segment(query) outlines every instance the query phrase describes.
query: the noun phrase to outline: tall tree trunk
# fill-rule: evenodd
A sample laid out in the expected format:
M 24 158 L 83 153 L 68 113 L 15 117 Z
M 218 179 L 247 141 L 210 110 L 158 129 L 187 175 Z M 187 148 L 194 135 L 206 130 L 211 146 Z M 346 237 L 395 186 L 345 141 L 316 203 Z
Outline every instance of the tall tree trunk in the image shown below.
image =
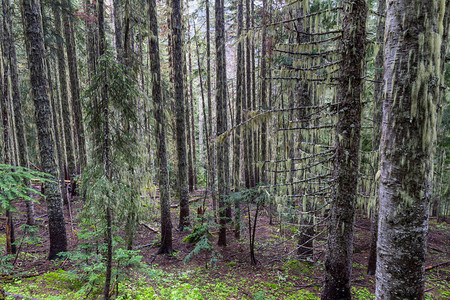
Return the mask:
M 265 78 L 267 71 L 266 63 L 267 47 L 267 9 L 267 0 L 262 1 L 263 6 L 262 17 L 262 25 L 263 27 L 262 32 L 262 36 L 260 70 L 261 87 L 260 88 L 260 104 L 263 110 L 268 109 L 267 104 L 267 83 Z M 260 159 L 261 161 L 265 161 L 267 156 L 267 123 L 264 119 L 261 125 L 261 132 L 260 136 L 261 140 L 260 151 L 261 156 Z M 260 180 L 264 185 L 266 182 L 266 176 L 263 165 L 260 171 Z
M 52 76 L 51 71 L 50 61 L 46 59 L 47 78 L 48 82 L 50 97 L 50 103 L 52 111 L 52 122 L 55 140 L 55 147 L 57 156 L 57 160 L 59 168 L 59 175 L 60 187 L 62 195 L 63 203 L 67 203 L 69 208 L 70 206 L 65 182 L 64 169 L 65 171 L 64 154 L 61 143 L 63 140 L 62 123 L 63 123 L 60 116 L 62 115 L 61 100 L 60 94 L 57 93 L 56 99 L 53 92 Z M 53 67 L 55 76 L 57 75 L 56 68 L 57 67 Z M 60 122 L 57 121 L 60 120 Z
M 373 125 L 372 140 L 372 151 L 377 151 L 379 150 L 381 134 L 382 110 L 383 71 L 384 55 L 384 48 L 380 46 L 375 60 L 374 91 Z M 376 199 L 371 212 L 371 241 L 370 248 L 367 271 L 367 275 L 375 275 L 376 267 L 376 261 L 377 253 L 376 249 L 377 245 L 378 223 L 378 194 L 376 191 L 375 195 Z M 379 20 L 377 26 L 376 39 L 378 44 L 383 46 L 384 38 L 385 20 L 384 15 L 386 7 L 386 0 L 378 0 L 378 7 L 377 11 Z M 377 172 L 379 165 L 379 153 L 376 152 L 374 166 L 375 164 L 375 172 Z M 373 183 L 378 187 L 378 182 Z
M 178 188 L 178 194 L 180 198 L 180 210 L 179 229 L 182 230 L 189 225 L 189 195 L 187 177 L 186 137 L 185 118 L 185 104 L 183 92 L 183 56 L 182 33 L 181 8 L 181 4 L 180 0 L 172 0 L 171 4 L 172 10 L 172 26 L 173 60 L 174 92 L 176 111 L 176 137 L 178 168 L 178 180 L 177 184 Z
M 63 122 L 62 126 L 64 133 L 65 151 L 65 155 L 63 158 L 64 165 L 68 178 L 65 179 L 71 180 L 75 174 L 75 159 L 72 141 L 73 141 L 72 132 L 72 127 L 70 105 L 70 101 L 68 93 L 68 88 L 67 84 L 65 58 L 63 44 L 62 42 L 56 42 L 56 50 L 58 66 L 59 83 L 61 104 L 62 106 L 62 118 Z M 53 10 L 55 26 L 55 33 L 62 37 L 62 26 L 60 12 L 60 7 L 53 6 Z M 69 42 L 66 35 L 66 45 Z
M 158 26 L 157 22 L 156 0 L 149 0 L 148 16 L 150 37 L 149 40 L 149 53 L 151 57 L 151 71 L 154 76 L 151 76 L 152 84 L 152 97 L 154 105 L 154 116 L 156 121 L 155 130 L 158 166 L 158 179 L 160 195 L 161 217 L 161 245 L 158 253 L 163 254 L 172 254 L 172 226 L 170 210 L 170 204 L 169 181 L 167 163 L 164 111 L 164 103 L 161 91 L 161 76 L 159 50 Z
M 207 67 L 206 85 L 207 93 L 208 119 L 209 128 L 208 137 L 211 139 L 213 136 L 213 109 L 212 105 L 211 82 L 211 57 L 210 50 L 211 46 L 210 29 L 210 19 L 209 0 L 205 0 L 206 12 L 206 45 Z M 213 205 L 213 211 L 216 217 L 217 213 L 217 201 L 215 193 L 215 154 L 214 140 L 209 140 L 210 150 L 210 158 L 208 161 L 209 188 L 211 192 L 212 199 Z
M 5 47 L 6 41 L 6 36 L 0 28 L 0 36 L 2 36 L 3 52 L 3 57 L 0 57 L 0 64 L 3 68 L 0 67 L 1 74 L 3 74 L 3 78 L 0 78 L 0 90 L 1 96 L 0 103 L 2 119 L 3 145 L 4 157 L 3 164 L 11 164 L 12 160 L 11 141 L 9 133 L 10 129 L 9 126 L 9 112 L 8 108 L 9 104 L 9 86 L 8 82 L 9 72 L 8 60 L 9 56 L 9 48 Z M 6 207 L 6 254 L 15 254 L 16 252 L 14 229 L 13 218 L 10 207 Z M 10 199 L 8 205 L 12 204 Z M 5 21 L 3 17 L 3 25 Z
M 343 0 L 342 38 L 340 47 L 342 58 L 341 70 L 337 92 L 337 109 L 339 113 L 335 131 L 335 160 L 334 183 L 328 228 L 327 255 L 325 265 L 325 278 L 321 298 L 330 300 L 341 299 L 351 299 L 350 283 L 352 271 L 353 232 L 354 213 L 357 197 L 357 186 L 361 121 L 361 99 L 363 84 L 362 80 L 363 66 L 365 55 L 367 6 L 365 0 L 357 0 L 353 1 Z
M 19 87 L 19 81 L 17 67 L 17 60 L 15 44 L 13 37 L 13 24 L 11 14 L 11 7 L 10 0 L 2 0 L 3 13 L 4 17 L 3 21 L 4 25 L 3 33 L 6 41 L 5 50 L 8 48 L 9 56 L 9 67 L 11 80 L 12 96 L 13 109 L 14 113 L 15 134 L 20 151 L 17 151 L 18 155 L 18 164 L 23 167 L 28 167 L 28 150 L 24 130 L 24 124 L 22 112 L 22 102 Z M 27 215 L 27 225 L 35 225 L 34 204 L 32 201 L 26 201 Z M 25 180 L 25 183 L 28 187 L 29 182 Z
M 120 0 L 113 0 L 113 9 L 114 23 L 115 43 L 117 58 L 120 63 L 121 60 L 123 55 L 123 51 L 122 30 L 122 22 L 121 9 L 121 5 Z
M 218 136 L 227 130 L 227 105 L 226 82 L 226 68 L 225 45 L 224 9 L 224 0 L 215 0 L 215 22 L 216 62 L 216 81 L 217 131 Z M 226 211 L 227 205 L 225 202 L 226 198 L 229 193 L 229 151 L 228 138 L 226 138 L 221 142 L 217 142 L 218 177 L 219 207 L 220 226 L 218 244 L 220 246 L 226 246 L 226 226 L 227 218 Z
M 74 133 L 75 139 L 74 143 L 78 146 L 78 171 L 85 167 L 87 162 L 84 132 L 83 118 L 80 97 L 80 92 L 78 72 L 77 58 L 73 25 L 70 19 L 71 15 L 64 13 L 62 16 L 64 24 L 64 34 L 66 42 L 66 50 L 67 54 L 70 84 L 72 99 L 72 105 L 73 119 L 75 127 Z M 63 0 L 70 12 L 72 11 L 71 0 Z M 73 186 L 71 191 L 74 191 L 75 186 Z
M 104 167 L 104 175 L 109 181 L 111 176 L 110 174 L 109 131 L 109 106 L 108 89 L 109 89 L 106 71 L 106 68 L 104 74 L 104 85 L 102 91 L 102 105 L 103 111 L 99 112 L 104 115 L 103 134 L 103 151 L 102 155 Z M 107 245 L 106 264 L 105 284 L 104 285 L 103 298 L 106 300 L 110 298 L 110 287 L 112 271 L 112 256 L 113 252 L 112 237 L 112 212 L 110 198 L 107 197 L 105 218 L 106 220 L 106 224 L 105 241 Z M 98 17 L 99 39 L 99 52 L 100 56 L 105 55 L 107 50 L 107 43 L 105 34 L 104 7 L 104 0 L 98 0 Z
M 194 120 L 195 120 L 194 104 L 193 85 L 193 74 L 192 63 L 191 52 L 190 21 L 188 17 L 187 24 L 188 46 L 187 50 L 188 54 L 189 79 L 189 94 L 190 118 L 191 141 L 192 145 L 191 149 L 192 159 L 192 169 L 193 190 L 195 190 L 197 184 L 197 180 L 196 145 L 195 124 Z M 189 12 L 188 0 L 186 1 L 187 5 L 187 11 Z
M 29 69 L 30 67 L 30 80 L 35 109 L 35 117 L 38 134 L 39 152 L 42 170 L 52 176 L 55 181 L 43 183 L 43 187 L 46 195 L 47 209 L 49 224 L 50 246 L 48 259 L 55 259 L 59 253 L 67 250 L 67 241 L 61 195 L 57 182 L 58 174 L 55 158 L 54 140 L 51 131 L 51 114 L 49 101 L 46 88 L 46 78 L 44 68 L 44 50 L 39 3 L 35 0 L 21 0 L 24 25 L 24 31 L 27 42 Z
M 236 97 L 235 104 L 236 108 L 235 127 L 242 122 L 242 102 L 244 98 L 244 74 L 243 69 L 244 65 L 243 46 L 243 42 L 240 40 L 242 35 L 243 25 L 243 0 L 238 0 L 237 23 L 237 37 L 239 40 L 237 47 L 236 80 Z M 240 152 L 241 148 L 241 131 L 239 127 L 237 127 L 234 133 L 233 152 L 233 168 L 234 172 L 233 177 L 233 183 L 235 192 L 239 191 L 241 187 L 240 171 L 241 168 L 240 164 L 241 154 Z M 237 200 L 235 204 L 235 209 L 234 213 L 235 219 L 234 221 L 235 225 L 235 236 L 238 240 L 240 237 L 240 233 L 241 215 L 240 204 Z
M 441 52 L 441 41 L 446 40 L 444 28 L 448 27 L 448 21 L 444 24 L 445 15 L 449 14 L 450 1 L 412 1 L 401 0 L 387 2 L 386 17 L 386 32 L 384 52 L 384 93 L 381 147 L 381 172 L 379 196 L 380 205 L 379 212 L 378 250 L 376 274 L 376 299 L 424 299 L 424 270 L 428 225 L 428 211 L 431 195 L 431 183 L 436 135 L 436 117 L 440 85 L 444 83 Z
M 251 129 L 246 128 L 245 131 L 245 140 L 246 142 L 244 146 L 245 178 L 246 186 L 248 188 L 255 186 L 255 181 L 253 165 L 253 149 L 252 134 Z M 242 101 L 246 103 L 243 109 L 245 117 L 244 120 L 247 120 L 249 111 L 251 111 L 252 107 L 251 72 L 251 43 L 249 37 L 247 33 L 246 39 L 246 61 L 245 66 L 246 85 L 245 91 L 246 99 Z M 248 33 L 251 29 L 250 12 L 251 7 L 250 4 L 250 0 L 246 0 L 246 29 Z

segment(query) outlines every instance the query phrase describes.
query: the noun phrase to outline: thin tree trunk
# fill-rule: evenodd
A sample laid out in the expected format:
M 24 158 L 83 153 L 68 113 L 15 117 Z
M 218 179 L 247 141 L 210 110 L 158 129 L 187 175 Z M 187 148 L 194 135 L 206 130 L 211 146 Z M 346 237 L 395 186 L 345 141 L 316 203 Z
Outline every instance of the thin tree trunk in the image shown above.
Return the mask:
M 224 9 L 224 4 L 223 0 L 215 0 L 215 21 L 216 61 L 216 82 L 217 128 L 217 134 L 218 136 L 227 130 L 227 105 L 226 82 L 226 68 L 225 45 Z M 228 138 L 226 138 L 221 142 L 217 142 L 218 178 L 219 206 L 219 211 L 220 225 L 218 244 L 220 246 L 226 246 L 226 226 L 227 218 L 226 211 L 227 205 L 225 202 L 226 197 L 229 193 L 229 151 Z
M 374 91 L 373 132 L 372 130 L 372 151 L 378 151 L 380 143 L 381 133 L 382 109 L 383 73 L 384 51 L 383 47 L 380 47 L 377 54 L 375 62 Z M 376 261 L 377 253 L 376 249 L 377 245 L 378 223 L 378 193 L 375 193 L 375 202 L 371 211 L 371 241 L 370 248 L 367 271 L 367 275 L 375 275 L 376 267 Z M 384 15 L 386 7 L 386 0 L 378 0 L 378 11 L 379 19 L 377 27 L 376 39 L 379 44 L 383 46 L 384 36 L 385 20 Z M 379 165 L 379 156 L 377 152 L 375 156 L 376 159 L 375 164 L 375 172 L 377 172 Z M 373 183 L 378 187 L 378 182 Z
M 18 153 L 18 165 L 24 167 L 28 167 L 28 150 L 24 130 L 24 124 L 22 110 L 22 104 L 19 86 L 19 81 L 17 67 L 17 60 L 15 44 L 13 37 L 13 24 L 11 14 L 11 7 L 10 0 L 2 0 L 3 12 L 4 17 L 3 22 L 4 29 L 3 30 L 4 37 L 6 42 L 5 49 L 8 48 L 9 56 L 9 66 L 11 81 L 12 99 L 14 115 L 15 133 L 19 150 L 15 152 Z M 27 225 L 35 225 L 34 204 L 32 201 L 25 201 L 27 212 Z M 25 185 L 29 186 L 29 182 L 25 180 Z
M 211 138 L 213 137 L 213 109 L 212 105 L 211 82 L 211 57 L 210 50 L 211 46 L 210 29 L 210 19 L 209 0 L 205 0 L 206 12 L 206 45 L 207 67 L 206 85 L 207 93 L 208 119 L 209 128 L 208 137 Z M 216 218 L 217 215 L 217 201 L 215 193 L 215 169 L 214 165 L 215 159 L 215 153 L 214 140 L 209 140 L 211 158 L 208 162 L 208 166 L 209 182 L 210 183 L 209 190 L 210 188 L 213 204 L 213 211 Z
M 66 67 L 63 43 L 58 41 L 56 44 L 56 49 L 58 68 L 60 95 L 62 110 L 62 118 L 63 122 L 62 126 L 64 133 L 65 154 L 62 160 L 64 163 L 64 169 L 67 173 L 67 178 L 66 179 L 71 180 L 75 174 L 75 159 L 73 147 L 72 127 L 70 105 L 70 98 L 69 100 L 66 72 Z M 62 26 L 60 12 L 60 8 L 56 6 L 53 6 L 53 10 L 56 34 L 62 37 Z M 67 38 L 66 34 L 66 44 L 70 42 Z
M 84 132 L 83 118 L 80 97 L 80 92 L 78 72 L 77 57 L 75 42 L 75 38 L 73 35 L 73 25 L 70 19 L 71 15 L 64 13 L 62 17 L 64 25 L 64 34 L 66 42 L 66 49 L 68 61 L 68 65 L 70 84 L 72 99 L 72 109 L 74 125 L 74 143 L 78 149 L 78 167 L 79 171 L 86 166 L 86 150 Z M 72 11 L 71 0 L 64 0 L 69 11 Z M 75 189 L 75 185 L 72 181 L 72 193 Z M 70 176 L 77 173 L 77 171 Z
M 441 51 L 441 42 L 446 40 L 444 28 L 448 27 L 445 16 L 450 13 L 450 1 L 412 1 L 401 0 L 387 2 L 386 17 L 386 31 L 384 54 L 384 80 L 385 84 L 384 93 L 381 147 L 381 171 L 379 197 L 379 222 L 376 276 L 376 299 L 425 299 L 424 285 L 425 281 L 424 273 L 428 225 L 429 207 L 431 196 L 431 183 L 436 136 L 436 125 L 439 90 L 444 81 Z M 406 27 L 413 31 L 404 32 Z
M 335 131 L 335 160 L 334 183 L 328 228 L 327 255 L 325 265 L 325 278 L 321 296 L 321 300 L 351 299 L 351 288 L 350 284 L 352 271 L 353 233 L 354 212 L 357 198 L 357 186 L 361 121 L 361 99 L 363 84 L 362 79 L 364 59 L 365 55 L 367 6 L 365 0 L 342 1 L 343 8 L 341 52 L 342 58 L 341 72 L 337 89 L 337 103 L 338 119 Z
M 155 132 L 156 140 L 158 171 L 158 179 L 160 195 L 161 217 L 161 245 L 158 254 L 172 254 L 172 226 L 170 210 L 170 204 L 169 181 L 167 165 L 167 156 L 165 131 L 164 108 L 164 102 L 161 91 L 161 76 L 159 50 L 158 30 L 156 4 L 156 0 L 149 0 L 148 18 L 150 23 L 149 28 L 150 35 L 149 42 L 149 53 L 151 57 L 151 71 L 154 76 L 151 76 L 152 84 L 152 99 L 154 103 L 154 116 L 156 121 Z
M 244 64 L 244 58 L 242 49 L 243 47 L 243 42 L 239 40 L 237 47 L 236 80 L 236 98 L 235 103 L 236 109 L 235 126 L 241 123 L 242 119 L 242 102 L 244 98 L 244 74 L 243 70 Z M 235 192 L 239 191 L 241 187 L 240 171 L 241 147 L 241 131 L 239 127 L 237 127 L 234 133 L 233 152 L 233 168 L 234 172 L 233 177 L 233 183 Z M 235 238 L 240 239 L 241 215 L 240 203 L 238 201 L 235 203 L 234 220 Z M 238 0 L 237 31 L 237 38 L 240 39 L 242 34 L 243 26 L 243 0 Z
M 120 62 L 122 58 L 123 54 L 123 50 L 122 31 L 122 24 L 121 7 L 120 0 L 113 0 L 113 10 L 114 24 L 115 42 L 116 52 L 118 61 Z
M 44 51 L 39 4 L 36 0 L 22 0 L 22 9 L 24 24 L 24 30 L 27 42 L 27 49 L 30 72 L 30 80 L 35 109 L 35 118 L 38 131 L 39 152 L 42 172 L 49 173 L 56 181 L 58 177 L 58 172 L 55 159 L 54 141 L 51 131 L 51 114 L 49 101 L 46 88 L 46 79 L 44 67 Z M 67 242 L 63 210 L 62 207 L 61 195 L 57 181 L 45 182 L 43 185 L 46 197 L 49 226 L 50 244 L 49 259 L 55 259 L 59 253 L 67 250 Z
M 104 167 L 104 174 L 106 178 L 111 179 L 110 171 L 109 134 L 109 104 L 108 89 L 109 89 L 106 71 L 104 73 L 104 83 L 102 91 L 102 105 L 103 111 L 99 112 L 104 115 L 103 134 L 103 151 L 102 155 Z M 105 282 L 104 286 L 103 297 L 106 300 L 110 298 L 110 289 L 112 270 L 112 256 L 113 252 L 112 237 L 112 212 L 110 198 L 107 196 L 106 203 L 106 211 L 105 215 L 106 223 L 105 241 L 107 245 Z M 107 45 L 105 33 L 104 14 L 104 0 L 98 0 L 98 17 L 99 39 L 99 56 L 106 55 Z
M 56 100 L 53 91 L 53 87 L 51 75 L 50 61 L 46 58 L 46 66 L 50 97 L 50 103 L 52 111 L 53 130 L 54 132 L 56 153 L 57 155 L 57 160 L 59 168 L 59 176 L 61 193 L 62 195 L 63 203 L 67 203 L 70 208 L 70 205 L 67 193 L 67 187 L 64 181 L 65 180 L 64 171 L 65 166 L 64 159 L 63 151 L 61 143 L 64 139 L 63 138 L 63 131 L 59 129 L 63 127 L 62 125 L 62 121 L 58 123 L 58 119 L 61 120 L 60 115 L 62 115 L 61 100 L 60 94 L 57 94 Z M 54 72 L 56 75 L 56 67 L 54 67 Z
M 245 136 L 246 144 L 244 147 L 244 160 L 246 163 L 245 169 L 246 177 L 246 188 L 255 187 L 255 181 L 253 165 L 253 149 L 252 134 L 251 129 L 246 128 L 245 131 Z M 244 102 L 246 103 L 243 109 L 245 117 L 244 119 L 247 120 L 249 111 L 251 111 L 252 107 L 252 91 L 251 86 L 252 82 L 251 71 L 251 42 L 248 33 L 246 39 L 246 66 L 245 70 L 246 78 L 246 86 L 245 90 L 246 100 Z M 250 15 L 250 0 L 246 0 L 246 27 L 247 33 L 250 31 L 251 26 Z
M 11 164 L 11 145 L 9 133 L 9 116 L 8 109 L 9 93 L 8 76 L 9 78 L 8 57 L 9 55 L 7 47 L 3 47 L 4 49 L 3 53 L 3 57 L 4 58 L 0 57 L 1 62 L 0 63 L 4 68 L 2 69 L 0 65 L 0 72 L 1 70 L 4 78 L 0 78 L 0 91 L 1 95 L 0 104 L 2 117 L 3 145 L 4 157 L 3 164 Z M 14 233 L 13 218 L 10 207 L 6 207 L 6 254 L 16 254 L 16 247 L 14 243 L 15 239 Z M 5 46 L 5 33 L 2 37 L 3 46 Z M 11 205 L 11 200 L 10 199 L 8 205 L 12 206 Z M 0 28 L 0 35 L 2 32 Z
M 174 92 L 176 111 L 176 137 L 178 168 L 178 180 L 177 184 L 178 194 L 180 198 L 180 209 L 179 230 L 182 230 L 189 225 L 189 195 L 187 177 L 186 137 L 185 118 L 186 117 L 183 85 L 183 56 L 182 33 L 181 8 L 180 0 L 172 0 L 172 31 L 173 53 L 173 65 L 174 87 Z
M 191 54 L 191 43 L 190 30 L 190 21 L 188 18 L 188 24 L 187 28 L 188 32 L 187 32 L 189 40 L 188 47 L 187 52 L 188 50 L 188 56 L 189 78 L 189 93 L 190 117 L 190 123 L 191 137 L 192 147 L 191 151 L 192 155 L 192 170 L 193 190 L 196 190 L 197 180 L 196 146 L 195 123 L 194 121 L 195 117 L 194 106 L 193 83 L 193 74 Z M 189 11 L 189 6 L 187 6 L 187 10 Z

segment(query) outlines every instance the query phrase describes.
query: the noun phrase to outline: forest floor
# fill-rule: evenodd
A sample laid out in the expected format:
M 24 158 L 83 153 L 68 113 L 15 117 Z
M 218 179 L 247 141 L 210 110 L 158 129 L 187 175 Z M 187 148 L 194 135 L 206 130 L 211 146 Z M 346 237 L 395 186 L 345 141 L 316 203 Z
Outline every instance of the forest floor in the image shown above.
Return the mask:
M 174 255 L 157 255 L 159 233 L 152 229 L 158 229 L 157 198 L 154 206 L 149 208 L 151 217 L 141 221 L 134 241 L 135 249 L 139 249 L 139 254 L 133 253 L 134 258 L 141 258 L 141 262 L 122 269 L 120 276 L 113 280 L 115 299 L 319 299 L 324 257 L 323 245 L 318 248 L 312 261 L 297 261 L 295 249 L 295 226 L 280 225 L 274 217 L 273 225 L 269 225 L 269 216 L 266 208 L 261 212 L 256 229 L 256 257 L 259 263 L 254 267 L 250 262 L 247 228 L 243 228 L 241 239 L 236 241 L 231 230 L 227 232 L 228 246 L 218 248 L 216 229 L 212 229 L 211 243 L 214 249 L 200 252 L 188 262 L 184 262 L 184 258 L 194 250 L 195 246 L 182 241 L 190 233 L 173 230 Z M 102 268 L 93 263 L 81 264 L 67 258 L 54 261 L 47 261 L 48 241 L 46 210 L 44 203 L 36 204 L 36 211 L 39 240 L 23 239 L 21 226 L 26 222 L 23 203 L 16 203 L 19 212 L 15 214 L 16 242 L 20 248 L 17 257 L 6 256 L 3 250 L 0 262 L 0 288 L 10 295 L 9 299 L 99 299 L 102 292 L 103 275 Z M 426 280 L 427 299 L 450 299 L 450 239 L 450 217 L 438 223 L 431 218 L 428 245 Z M 352 287 L 354 299 L 374 299 L 375 276 L 366 275 L 370 239 L 370 221 L 360 213 L 357 217 L 354 235 L 354 253 Z M 68 209 L 65 205 L 66 223 L 70 250 L 76 250 L 81 243 L 77 236 L 80 231 L 78 214 L 84 202 L 76 198 L 72 203 L 72 224 L 70 221 Z M 3 220 L 0 229 L 0 248 L 5 249 L 5 225 Z M 195 215 L 202 200 L 191 202 L 191 214 Z M 177 224 L 178 209 L 174 207 L 172 211 L 174 229 Z M 199 199 L 202 195 L 201 191 L 191 194 L 191 199 Z M 319 236 L 319 244 L 323 244 L 325 236 Z M 249 219 L 244 217 L 244 226 Z

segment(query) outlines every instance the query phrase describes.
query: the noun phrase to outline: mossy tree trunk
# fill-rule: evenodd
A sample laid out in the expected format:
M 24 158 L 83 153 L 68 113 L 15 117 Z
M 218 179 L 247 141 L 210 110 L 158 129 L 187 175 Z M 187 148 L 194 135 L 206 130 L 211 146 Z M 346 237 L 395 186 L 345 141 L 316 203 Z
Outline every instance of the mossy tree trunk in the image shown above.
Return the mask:
M 216 88 L 217 134 L 218 136 L 227 130 L 227 103 L 226 80 L 226 67 L 225 44 L 224 8 L 224 0 L 215 0 L 215 22 L 216 62 Z M 228 138 L 226 138 L 221 142 L 217 142 L 218 183 L 219 203 L 219 210 L 220 226 L 218 244 L 220 246 L 226 246 L 226 235 L 227 209 L 226 198 L 229 193 L 229 147 Z
M 42 171 L 51 174 L 55 181 L 44 183 L 43 187 L 46 197 L 49 226 L 50 246 L 48 259 L 56 259 L 58 254 L 67 250 L 67 242 L 63 210 L 62 207 L 61 195 L 57 181 L 58 173 L 55 157 L 55 153 L 53 136 L 51 130 L 51 114 L 50 105 L 47 93 L 44 59 L 44 48 L 42 32 L 41 16 L 38 1 L 34 0 L 21 0 L 22 7 L 24 31 L 27 43 L 27 49 L 33 100 L 35 108 L 35 117 L 38 134 L 39 153 L 41 166 Z
M 386 7 L 386 0 L 378 0 L 378 7 L 377 11 L 379 20 L 377 25 L 376 40 L 379 45 L 379 49 L 375 59 L 374 92 L 373 123 L 372 140 L 372 151 L 378 151 L 379 149 L 381 134 L 382 110 L 383 71 L 384 55 L 384 49 L 382 46 L 384 42 L 384 34 L 385 20 L 384 15 Z M 377 254 L 376 254 L 378 227 L 378 193 L 375 193 L 376 198 L 371 211 L 371 240 L 368 264 L 367 270 L 367 274 L 371 275 L 375 275 Z M 374 152 L 374 160 L 375 172 L 377 172 L 379 167 L 379 152 Z M 373 184 L 377 185 L 378 181 Z
M 357 189 L 361 118 L 361 100 L 363 83 L 362 78 L 365 54 L 367 5 L 365 0 L 352 1 L 344 0 L 340 2 L 343 6 L 342 17 L 342 35 L 340 47 L 342 57 L 341 70 L 337 92 L 337 105 L 338 119 L 335 130 L 335 141 L 334 180 L 328 228 L 327 254 L 325 264 L 325 278 L 321 296 L 321 300 L 351 299 L 351 287 L 353 240 L 353 232 L 354 214 L 357 197 Z
M 424 272 L 428 226 L 428 220 L 436 136 L 436 125 L 439 91 L 444 79 L 441 64 L 441 42 L 445 40 L 444 33 L 449 24 L 444 23 L 449 12 L 450 1 L 431 0 L 427 1 L 412 0 L 387 1 L 386 18 L 386 31 L 384 53 L 384 92 L 381 146 L 381 171 L 379 195 L 378 251 L 376 273 L 376 299 L 425 299 L 424 285 L 425 281 Z

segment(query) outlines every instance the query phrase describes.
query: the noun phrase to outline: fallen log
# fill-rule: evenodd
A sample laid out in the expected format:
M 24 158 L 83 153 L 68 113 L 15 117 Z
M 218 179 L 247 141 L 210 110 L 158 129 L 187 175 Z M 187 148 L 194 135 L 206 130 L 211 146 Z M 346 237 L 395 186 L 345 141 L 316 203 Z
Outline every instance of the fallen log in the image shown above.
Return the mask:
M 160 232 L 156 229 L 155 229 L 148 225 L 144 223 L 141 223 L 139 224 L 145 227 L 151 231 L 155 233 L 160 234 Z
M 200 198 L 196 198 L 189 200 L 189 203 L 195 202 L 201 200 L 205 198 L 203 197 L 198 197 Z M 179 204 L 175 204 L 170 206 L 172 207 L 170 208 L 175 208 L 179 207 Z
M 450 264 L 450 261 L 445 261 L 447 262 L 443 262 L 435 265 L 429 266 L 428 265 L 425 269 L 425 271 L 433 270 L 432 269 L 436 268 Z

